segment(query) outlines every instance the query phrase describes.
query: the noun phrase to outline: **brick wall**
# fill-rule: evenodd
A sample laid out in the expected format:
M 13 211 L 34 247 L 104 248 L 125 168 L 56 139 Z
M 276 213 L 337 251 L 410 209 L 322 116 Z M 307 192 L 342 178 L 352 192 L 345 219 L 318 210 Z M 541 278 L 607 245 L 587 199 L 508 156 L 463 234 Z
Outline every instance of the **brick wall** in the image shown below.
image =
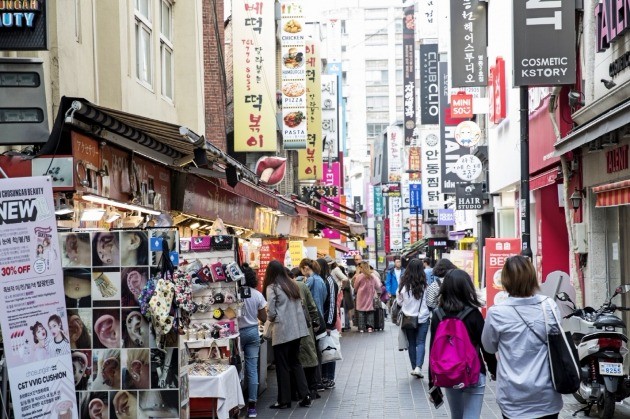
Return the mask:
M 225 39 L 224 28 L 224 6 L 222 0 L 205 0 L 203 4 L 203 36 L 204 58 L 204 88 L 205 110 L 205 137 L 213 144 L 223 150 L 227 150 L 226 137 L 226 89 L 224 77 L 224 71 L 226 62 L 224 43 Z M 218 38 L 216 29 L 218 27 Z

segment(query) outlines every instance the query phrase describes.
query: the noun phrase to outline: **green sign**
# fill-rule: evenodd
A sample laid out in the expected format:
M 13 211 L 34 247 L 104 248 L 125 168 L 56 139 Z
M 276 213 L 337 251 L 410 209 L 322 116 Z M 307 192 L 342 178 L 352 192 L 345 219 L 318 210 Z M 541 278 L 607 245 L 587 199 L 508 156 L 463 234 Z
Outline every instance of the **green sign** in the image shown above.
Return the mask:
M 375 186 L 374 189 L 374 216 L 378 217 L 379 216 L 384 216 L 384 201 L 381 186 Z

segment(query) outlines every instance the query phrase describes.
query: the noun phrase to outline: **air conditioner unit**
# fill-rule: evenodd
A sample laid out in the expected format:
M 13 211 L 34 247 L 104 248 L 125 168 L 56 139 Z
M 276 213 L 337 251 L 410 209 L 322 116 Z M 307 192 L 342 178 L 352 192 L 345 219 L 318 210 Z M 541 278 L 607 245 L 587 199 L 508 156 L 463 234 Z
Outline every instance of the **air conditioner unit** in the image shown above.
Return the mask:
M 582 254 L 588 253 L 588 236 L 587 227 L 585 223 L 575 223 L 574 226 L 574 238 L 576 246 L 576 252 Z

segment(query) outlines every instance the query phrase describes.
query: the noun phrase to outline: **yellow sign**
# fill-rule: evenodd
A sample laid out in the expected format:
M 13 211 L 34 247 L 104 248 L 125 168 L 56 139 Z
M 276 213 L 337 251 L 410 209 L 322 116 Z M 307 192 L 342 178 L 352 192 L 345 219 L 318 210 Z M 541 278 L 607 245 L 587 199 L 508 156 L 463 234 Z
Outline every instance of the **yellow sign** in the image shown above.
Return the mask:
M 304 257 L 304 245 L 302 241 L 289 241 L 289 250 L 292 266 L 298 266 Z
M 263 2 L 248 0 L 234 0 L 232 4 L 233 30 L 234 106 L 234 151 L 239 152 L 275 152 L 277 140 L 276 135 L 276 101 L 275 97 L 276 83 L 275 60 L 268 57 L 275 57 L 275 12 L 273 7 L 263 7 Z
M 319 55 L 319 44 L 309 39 L 306 45 L 306 99 L 307 121 L 307 138 L 306 149 L 302 149 L 298 150 L 298 180 L 322 180 L 322 156 L 323 150 L 322 127 L 321 104 L 321 63 Z

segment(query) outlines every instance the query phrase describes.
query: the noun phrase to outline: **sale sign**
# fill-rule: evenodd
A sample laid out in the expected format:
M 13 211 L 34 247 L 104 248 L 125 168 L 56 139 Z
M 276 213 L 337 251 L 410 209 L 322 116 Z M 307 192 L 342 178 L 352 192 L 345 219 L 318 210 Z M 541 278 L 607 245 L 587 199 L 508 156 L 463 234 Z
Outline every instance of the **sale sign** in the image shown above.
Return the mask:
M 5 354 L 15 418 L 48 418 L 57 417 L 70 419 L 79 418 L 76 405 L 75 386 L 64 291 L 64 282 L 61 264 L 61 251 L 58 240 L 51 179 L 47 177 L 0 179 L 0 276 L 2 283 L 0 290 L 0 314 Z
M 484 263 L 485 267 L 486 289 L 486 299 L 488 308 L 495 304 L 505 300 L 508 296 L 507 292 L 502 288 L 501 279 L 502 269 L 506 259 L 511 256 L 519 255 L 521 248 L 521 240 L 517 238 L 487 238 L 485 244 L 485 256 Z

